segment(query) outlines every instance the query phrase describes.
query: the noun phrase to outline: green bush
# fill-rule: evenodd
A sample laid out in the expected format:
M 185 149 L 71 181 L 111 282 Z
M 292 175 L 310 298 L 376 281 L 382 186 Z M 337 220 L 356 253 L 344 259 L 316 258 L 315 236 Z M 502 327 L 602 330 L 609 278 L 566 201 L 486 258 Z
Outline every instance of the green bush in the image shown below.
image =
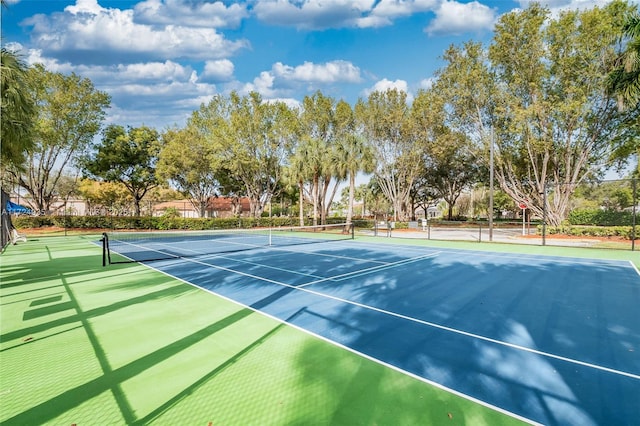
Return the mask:
M 588 237 L 619 237 L 631 240 L 633 227 L 631 226 L 580 226 L 562 225 L 564 226 L 554 227 L 549 226 L 545 229 L 548 235 L 552 235 L 556 234 L 573 236 Z M 636 239 L 640 239 L 640 226 L 636 226 Z M 539 234 L 542 234 L 542 227 L 540 224 L 537 229 Z
M 623 225 L 631 225 L 633 222 L 633 216 L 632 212 L 628 211 L 600 210 L 602 209 L 577 209 L 570 212 L 568 218 L 569 224 L 574 225 L 612 226 Z M 636 223 L 640 222 L 640 214 L 636 214 Z
M 160 230 L 197 230 L 287 226 L 299 226 L 299 217 L 292 217 L 230 218 L 191 218 L 175 217 L 171 215 L 165 215 L 158 217 L 142 216 L 138 217 L 124 216 L 18 216 L 12 220 L 17 229 L 26 228 L 41 228 L 54 226 L 63 228 L 86 229 L 127 230 L 141 229 Z M 345 222 L 345 218 L 333 217 L 327 219 L 327 224 L 337 224 Z M 307 218 L 304 225 L 311 225 L 313 220 Z

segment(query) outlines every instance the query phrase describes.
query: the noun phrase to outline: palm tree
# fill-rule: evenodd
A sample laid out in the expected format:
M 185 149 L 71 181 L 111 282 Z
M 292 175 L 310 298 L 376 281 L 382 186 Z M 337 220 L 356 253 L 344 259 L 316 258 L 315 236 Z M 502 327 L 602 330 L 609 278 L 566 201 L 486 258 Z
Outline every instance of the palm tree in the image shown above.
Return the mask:
M 349 198 L 346 222 L 350 225 L 353 215 L 353 208 L 355 196 L 355 179 L 358 172 L 361 171 L 368 173 L 373 172 L 374 164 L 374 156 L 372 151 L 362 138 L 356 134 L 356 122 L 354 112 L 349 104 L 344 101 L 340 101 L 336 107 L 336 115 L 338 140 L 334 152 L 334 165 L 336 168 L 337 178 L 342 179 L 348 176 L 349 180 Z
M 27 74 L 28 67 L 17 54 L 2 47 L 1 52 L 0 68 L 1 92 L 0 108 L 1 122 L 1 141 L 0 160 L 3 165 L 10 165 L 16 167 L 21 167 L 25 160 L 24 154 L 33 146 L 32 137 L 32 130 L 35 113 L 35 109 L 28 85 Z
M 629 38 L 628 43 L 625 51 L 618 62 L 617 67 L 613 70 L 609 76 L 609 91 L 613 94 L 617 95 L 620 110 L 633 107 L 640 101 L 640 15 L 633 13 L 628 16 L 626 21 L 622 28 L 624 37 Z
M 306 160 L 299 149 L 290 159 L 288 170 L 288 173 L 291 181 L 297 184 L 299 192 L 299 225 L 304 227 L 304 185 L 307 179 Z

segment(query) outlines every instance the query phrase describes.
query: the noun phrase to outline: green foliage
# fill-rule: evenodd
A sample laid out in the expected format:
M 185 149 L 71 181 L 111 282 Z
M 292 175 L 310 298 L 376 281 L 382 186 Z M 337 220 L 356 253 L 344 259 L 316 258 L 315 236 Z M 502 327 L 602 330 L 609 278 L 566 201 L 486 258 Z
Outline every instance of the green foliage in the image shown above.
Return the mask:
M 119 182 L 125 186 L 133 198 L 135 206 L 136 215 L 140 216 L 140 202 L 149 190 L 158 186 L 159 181 L 156 175 L 156 166 L 161 146 L 158 133 L 153 129 L 144 126 L 137 128 L 130 128 L 126 131 L 123 126 L 111 125 L 103 131 L 103 138 L 101 142 L 93 146 L 96 152 L 94 157 L 84 159 L 83 164 L 85 172 L 90 176 L 103 179 L 108 182 Z
M 42 228 L 55 226 L 65 228 L 96 230 L 133 230 L 137 229 L 154 230 L 197 230 L 265 227 L 298 226 L 298 219 L 293 217 L 231 218 L 189 218 L 166 216 L 157 217 L 143 216 L 138 217 L 134 216 L 19 216 L 12 220 L 17 229 L 30 228 Z M 334 217 L 327 220 L 327 224 L 338 224 L 346 222 L 344 217 Z M 311 225 L 311 220 L 307 219 L 304 225 Z
M 633 224 L 633 216 L 631 211 L 623 211 L 599 209 L 578 209 L 571 211 L 568 217 L 568 223 L 571 225 L 593 225 L 606 226 L 629 225 Z M 636 216 L 636 223 L 640 223 L 640 212 Z
M 181 217 L 179 210 L 175 207 L 167 207 L 162 213 L 161 217 L 168 219 L 172 219 L 176 218 Z
M 42 65 L 36 65 L 28 70 L 28 85 L 36 105 L 36 118 L 32 134 L 34 145 L 28 154 L 26 163 L 27 172 L 13 171 L 17 181 L 22 188 L 26 189 L 33 201 L 31 206 L 40 211 L 48 211 L 56 198 L 57 184 L 67 165 L 76 160 L 89 145 L 100 128 L 111 99 L 107 93 L 96 90 L 91 81 L 75 74 L 67 75 L 47 71 Z
M 32 133 L 35 110 L 31 92 L 28 87 L 27 76 L 27 66 L 17 53 L 7 50 L 3 45 L 0 56 L 0 79 L 1 83 L 0 112 L 1 127 L 0 162 L 3 168 L 10 166 L 14 168 L 20 168 L 25 161 L 25 153 L 33 147 Z
M 198 212 L 200 217 L 204 217 L 208 199 L 216 195 L 220 188 L 221 175 L 226 172 L 221 164 L 219 156 L 216 155 L 215 146 L 206 130 L 202 129 L 192 117 L 186 128 L 167 130 L 163 136 L 163 146 L 159 156 L 157 171 L 159 177 L 169 182 L 179 190 L 188 195 L 195 205 L 199 206 Z
M 631 240 L 632 236 L 633 228 L 632 226 L 575 226 L 565 225 L 567 226 L 551 227 L 547 227 L 546 232 L 550 235 L 559 234 L 564 235 L 584 237 L 616 237 Z M 640 238 L 640 226 L 636 226 L 636 239 Z M 538 234 L 542 234 L 542 227 L 538 225 L 537 230 Z

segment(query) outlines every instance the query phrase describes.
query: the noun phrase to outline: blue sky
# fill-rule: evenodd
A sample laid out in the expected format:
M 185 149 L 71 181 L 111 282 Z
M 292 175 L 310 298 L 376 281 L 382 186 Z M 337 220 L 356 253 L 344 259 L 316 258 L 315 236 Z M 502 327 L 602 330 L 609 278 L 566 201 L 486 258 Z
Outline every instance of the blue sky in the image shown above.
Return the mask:
M 162 130 L 175 124 L 183 125 L 190 113 L 218 93 L 258 91 L 266 99 L 283 100 L 293 105 L 319 89 L 326 95 L 352 103 L 374 90 L 396 87 L 408 92 L 410 98 L 422 87 L 426 87 L 442 63 L 439 58 L 446 47 L 471 39 L 487 43 L 491 40 L 494 23 L 503 13 L 527 6 L 530 0 L 258 0 L 243 1 L 163 0 L 118 1 L 96 0 L 8 0 L 9 8 L 2 10 L 2 45 L 19 51 L 27 63 L 41 62 L 51 71 L 76 74 L 90 78 L 98 89 L 108 92 L 112 98 L 112 107 L 108 112 L 107 122 L 130 126 L 148 125 Z M 597 0 L 542 0 L 553 11 L 570 8 L 584 8 L 607 2 Z

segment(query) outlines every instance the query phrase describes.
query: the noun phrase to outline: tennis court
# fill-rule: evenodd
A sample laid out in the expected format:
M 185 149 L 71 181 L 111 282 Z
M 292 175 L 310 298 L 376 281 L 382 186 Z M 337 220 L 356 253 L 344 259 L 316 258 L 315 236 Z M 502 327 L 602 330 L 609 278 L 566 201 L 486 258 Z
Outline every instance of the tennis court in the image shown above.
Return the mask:
M 343 229 L 326 238 L 313 234 L 284 240 L 259 230 L 261 240 L 202 233 L 130 233 L 120 246 L 112 234 L 109 247 L 149 263 L 116 264 L 126 259 L 110 252 L 113 264 L 102 268 L 97 239 L 41 239 L 11 248 L 2 257 L 2 336 L 0 343 L 3 424 L 340 424 L 516 424 L 520 422 L 551 424 L 634 424 L 640 416 L 640 356 L 640 319 L 636 312 L 640 301 L 640 273 L 630 260 L 584 258 L 597 252 L 573 250 L 574 257 L 502 252 L 500 244 L 473 251 L 470 244 L 392 243 L 373 238 L 351 238 Z
M 299 245 L 289 242 L 279 245 L 244 247 L 236 253 L 236 244 L 249 244 L 234 237 L 220 240 L 220 235 L 182 239 L 172 235 L 172 240 L 154 238 L 145 248 L 145 239 L 125 243 L 136 250 L 124 252 L 145 258 L 146 247 L 156 260 L 160 253 L 170 253 L 169 258 L 151 263 L 156 270 L 307 331 L 374 360 L 520 418 L 544 424 L 631 424 L 640 418 L 640 356 L 640 319 L 637 312 L 640 300 L 640 273 L 631 262 L 395 245 L 353 241 L 333 241 Z

